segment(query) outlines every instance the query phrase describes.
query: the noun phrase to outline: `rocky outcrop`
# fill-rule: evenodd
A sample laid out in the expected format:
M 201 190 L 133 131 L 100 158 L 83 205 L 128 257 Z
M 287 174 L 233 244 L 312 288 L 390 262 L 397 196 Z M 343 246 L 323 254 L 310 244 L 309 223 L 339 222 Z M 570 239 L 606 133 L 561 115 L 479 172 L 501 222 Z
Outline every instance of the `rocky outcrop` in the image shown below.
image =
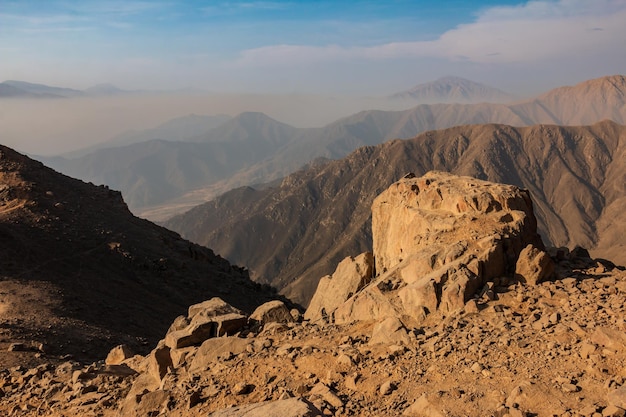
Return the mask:
M 280 323 L 285 323 L 295 321 L 289 310 L 283 302 L 279 300 L 274 300 L 263 304 L 256 309 L 250 316 L 250 322 L 255 323 L 264 324 L 273 322 Z
M 247 316 L 242 312 L 226 303 L 217 296 L 211 299 L 198 304 L 192 305 L 189 309 L 187 318 L 179 317 L 170 328 L 165 338 L 165 345 L 172 349 L 176 349 L 200 344 L 207 339 L 233 333 L 238 330 L 247 323 Z
M 514 272 L 519 255 L 525 247 L 544 248 L 536 229 L 537 225 L 529 193 L 514 186 L 487 182 L 472 178 L 432 171 L 419 178 L 409 175 L 394 184 L 376 198 L 372 206 L 373 246 L 377 278 L 333 311 L 327 310 L 338 324 L 358 320 L 380 320 L 386 317 L 397 317 L 405 320 L 421 322 L 427 315 L 436 311 L 446 314 L 463 309 L 467 301 L 490 281 Z M 335 296 L 325 280 L 314 296 L 314 301 Z M 537 270 L 546 272 L 541 263 Z M 306 317 L 314 317 L 307 311 Z
M 318 285 L 318 288 L 311 301 L 305 313 L 304 318 L 311 321 L 316 321 L 325 318 L 353 295 L 362 289 L 372 279 L 374 268 L 374 259 L 372 253 L 368 252 L 360 255 L 354 258 L 350 257 L 346 258 L 338 265 L 336 270 L 332 276 L 326 276 L 321 279 Z
M 536 284 L 550 279 L 554 277 L 555 269 L 555 264 L 547 253 L 531 245 L 529 245 L 522 250 L 516 263 L 515 274 L 516 279 L 529 284 Z

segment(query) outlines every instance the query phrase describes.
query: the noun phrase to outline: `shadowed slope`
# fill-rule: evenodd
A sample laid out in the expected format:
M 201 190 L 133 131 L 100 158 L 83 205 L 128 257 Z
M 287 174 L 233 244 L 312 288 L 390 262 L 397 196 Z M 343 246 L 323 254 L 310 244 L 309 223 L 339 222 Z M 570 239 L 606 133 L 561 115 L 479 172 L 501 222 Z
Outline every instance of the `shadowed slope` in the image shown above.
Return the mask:
M 88 358 L 98 357 L 115 343 L 125 340 L 135 346 L 146 337 L 151 343 L 159 339 L 173 318 L 185 311 L 188 305 L 219 295 L 234 305 L 249 311 L 269 295 L 248 279 L 247 272 L 231 265 L 208 249 L 183 240 L 176 234 L 132 215 L 118 192 L 64 176 L 6 147 L 0 147 L 0 282 L 3 326 L 8 333 L 18 338 L 47 343 L 54 354 L 69 353 Z

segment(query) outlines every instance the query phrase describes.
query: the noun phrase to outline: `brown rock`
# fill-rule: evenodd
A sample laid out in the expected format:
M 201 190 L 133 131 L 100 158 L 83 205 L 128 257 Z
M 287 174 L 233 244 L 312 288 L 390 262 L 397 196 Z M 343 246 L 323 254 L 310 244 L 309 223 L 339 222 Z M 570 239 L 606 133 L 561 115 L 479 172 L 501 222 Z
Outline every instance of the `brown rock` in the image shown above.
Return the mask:
M 410 344 L 410 339 L 406 329 L 400 320 L 394 317 L 389 317 L 375 325 L 369 343 L 372 344 Z
M 536 242 L 541 245 L 536 232 L 536 222 L 528 193 L 514 186 L 491 183 L 468 177 L 461 177 L 446 173 L 432 171 L 419 178 L 403 179 L 394 184 L 376 198 L 372 206 L 372 224 L 373 246 L 377 271 L 382 273 L 395 267 L 401 262 L 422 249 L 435 244 L 437 248 L 450 247 L 460 242 L 475 240 L 477 236 L 490 236 L 510 232 L 511 245 L 509 247 L 510 254 L 516 256 L 526 244 Z
M 189 367 L 189 373 L 197 373 L 205 370 L 209 368 L 211 363 L 217 362 L 218 358 L 226 356 L 228 354 L 236 355 L 246 351 L 246 347 L 252 343 L 250 340 L 236 337 L 220 337 L 206 340 L 198 349 Z
M 189 307 L 188 325 L 180 330 L 176 330 L 186 322 L 178 317 L 175 322 L 171 327 L 165 338 L 165 345 L 173 349 L 199 345 L 207 339 L 224 335 L 233 334 L 238 331 L 247 324 L 247 318 L 244 313 L 221 300 L 220 298 L 214 297 L 214 298 Z
M 130 358 L 134 356 L 134 354 L 130 348 L 126 345 L 119 345 L 111 349 L 105 360 L 105 364 L 110 365 L 120 365 L 125 360 Z
M 607 398 L 609 404 L 618 407 L 622 409 L 626 409 L 626 384 L 617 389 L 609 391 Z
M 402 179 L 378 196 L 372 206 L 372 230 L 376 271 L 381 275 L 335 310 L 335 323 L 342 323 L 360 320 L 379 320 L 387 316 L 410 317 L 419 323 L 428 314 L 440 310 L 445 314 L 463 309 L 465 303 L 487 282 L 512 271 L 522 249 L 531 243 L 536 247 L 544 247 L 536 231 L 536 222 L 528 193 L 516 187 L 488 182 L 439 172 L 430 172 L 420 178 Z
M 156 348 L 151 351 L 147 358 L 148 365 L 147 366 L 147 373 L 154 379 L 158 381 L 162 380 L 165 375 L 168 371 L 168 368 L 174 368 L 170 354 L 170 348 L 161 341 Z
M 521 252 L 517 261 L 515 269 L 515 277 L 522 282 L 532 285 L 552 279 L 554 277 L 555 269 L 555 264 L 547 253 L 537 248 L 533 245 L 529 243 Z
M 600 327 L 595 329 L 595 330 L 590 337 L 591 342 L 601 346 L 613 349 L 624 349 L 626 346 L 626 333 L 623 331 L 610 328 L 606 327 Z
M 289 310 L 281 300 L 274 300 L 263 304 L 255 309 L 255 310 L 250 317 L 250 321 L 263 324 L 272 322 L 285 323 L 295 321 Z
M 343 303 L 356 293 L 371 280 L 373 273 L 374 261 L 372 253 L 366 252 L 354 258 L 348 257 L 340 262 L 332 276 L 327 276 L 322 278 L 319 283 L 316 291 L 305 313 L 304 317 L 306 320 L 315 321 L 322 318 L 326 315 L 330 315 Z
M 429 402 L 425 394 L 424 394 L 418 399 L 409 407 L 403 412 L 403 415 L 408 416 L 431 417 L 444 417 L 444 413 L 442 413 L 439 409 Z
M 300 398 L 290 398 L 283 400 L 245 405 L 217 411 L 209 415 L 209 417 L 287 417 L 315 417 L 322 416 L 321 411 L 308 401 Z

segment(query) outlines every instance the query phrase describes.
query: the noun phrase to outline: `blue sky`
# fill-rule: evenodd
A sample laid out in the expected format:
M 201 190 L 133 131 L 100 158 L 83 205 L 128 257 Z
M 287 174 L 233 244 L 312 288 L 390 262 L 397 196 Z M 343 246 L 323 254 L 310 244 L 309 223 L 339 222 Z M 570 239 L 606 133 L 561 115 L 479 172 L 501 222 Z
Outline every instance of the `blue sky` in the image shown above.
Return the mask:
M 446 1 L 412 1 L 408 0 L 370 1 L 120 1 L 82 0 L 15 1 L 1 0 L 0 8 L 0 80 L 14 79 L 80 88 L 107 81 L 127 89 L 168 89 L 197 88 L 220 92 L 375 94 L 391 93 L 446 75 L 455 75 L 490 84 L 516 93 L 535 92 L 600 76 L 626 72 L 626 0 Z

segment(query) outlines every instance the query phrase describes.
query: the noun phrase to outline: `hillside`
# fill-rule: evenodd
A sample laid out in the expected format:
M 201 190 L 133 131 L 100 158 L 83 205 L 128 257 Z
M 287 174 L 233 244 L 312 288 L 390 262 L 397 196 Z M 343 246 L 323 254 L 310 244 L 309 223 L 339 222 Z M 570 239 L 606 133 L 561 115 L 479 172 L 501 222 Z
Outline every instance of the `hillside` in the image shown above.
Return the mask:
M 154 137 L 154 133 L 162 133 L 170 140 L 153 139 L 124 146 L 101 149 L 78 158 L 39 158 L 45 163 L 67 175 L 122 190 L 124 198 L 132 210 L 157 204 L 180 195 L 181 190 L 190 190 L 228 178 L 237 172 L 270 156 L 282 145 L 291 139 L 296 129 L 276 121 L 259 113 L 243 113 L 237 117 L 223 122 L 203 135 L 199 135 L 177 143 L 171 123 L 153 132 L 145 132 L 137 135 L 147 137 Z
M 0 315 L 3 335 L 0 350 L 6 351 L 9 342 L 25 344 L 27 352 L 13 352 L 2 356 L 2 367 L 10 366 L 12 360 L 36 360 L 32 347 L 43 343 L 42 351 L 50 358 L 68 354 L 77 359 L 92 360 L 99 357 L 115 344 L 124 341 L 140 351 L 157 341 L 175 317 L 185 310 L 188 305 L 218 294 L 232 304 L 249 311 L 272 294 L 249 280 L 246 270 L 231 265 L 208 249 L 184 240 L 177 234 L 132 215 L 118 192 L 103 186 L 98 187 L 62 175 L 6 147 L 0 147 Z
M 98 184 L 102 183 L 121 190 L 131 209 L 142 216 L 160 221 L 218 196 L 234 188 L 277 180 L 299 169 L 316 158 L 341 158 L 360 146 L 375 145 L 391 139 L 413 137 L 424 131 L 470 124 L 498 123 L 519 126 L 538 124 L 577 125 L 594 123 L 606 119 L 626 124 L 626 98 L 624 94 L 625 76 L 612 76 L 584 82 L 575 86 L 556 89 L 532 100 L 507 105 L 494 103 L 466 104 L 423 104 L 404 111 L 365 111 L 339 120 L 321 128 L 298 129 L 281 123 L 259 113 L 244 113 L 202 135 L 192 139 L 195 144 L 179 143 L 163 143 L 158 146 L 149 142 L 135 144 L 132 148 L 118 147 L 70 159 L 41 159 L 65 174 Z M 170 136 L 161 138 L 172 142 L 177 136 L 171 131 Z M 153 169 L 145 170 L 148 163 Z
M 623 207 L 626 181 L 626 127 L 607 121 L 585 127 L 536 126 L 519 128 L 502 125 L 472 125 L 427 132 L 409 140 L 394 140 L 381 145 L 359 148 L 345 158 L 290 175 L 278 186 L 262 190 L 243 188 L 234 190 L 169 221 L 165 225 L 191 240 L 213 248 L 223 256 L 249 268 L 253 279 L 270 282 L 296 301 L 308 303 L 320 277 L 329 273 L 342 258 L 370 250 L 370 206 L 375 196 L 407 172 L 422 173 L 435 169 L 528 188 L 533 198 L 540 231 L 548 245 L 573 247 L 579 245 L 592 250 L 593 255 L 625 264 L 623 235 L 626 231 L 626 219 L 618 207 Z

